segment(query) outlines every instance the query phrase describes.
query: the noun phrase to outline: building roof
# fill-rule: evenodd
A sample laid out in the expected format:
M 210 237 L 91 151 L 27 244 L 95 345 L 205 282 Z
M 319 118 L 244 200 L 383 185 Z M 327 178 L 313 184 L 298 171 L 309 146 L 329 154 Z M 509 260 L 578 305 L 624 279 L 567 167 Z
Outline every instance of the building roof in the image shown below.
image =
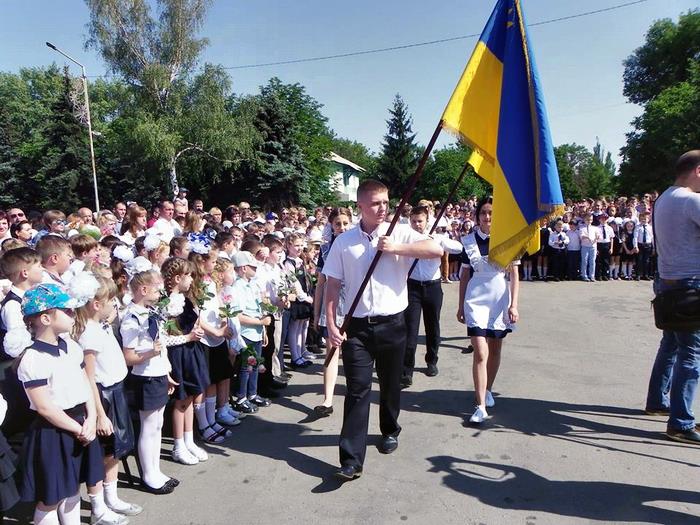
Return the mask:
M 340 156 L 333 152 L 330 153 L 328 160 L 344 165 L 348 166 L 353 169 L 360 172 L 365 172 L 366 170 L 360 166 Z

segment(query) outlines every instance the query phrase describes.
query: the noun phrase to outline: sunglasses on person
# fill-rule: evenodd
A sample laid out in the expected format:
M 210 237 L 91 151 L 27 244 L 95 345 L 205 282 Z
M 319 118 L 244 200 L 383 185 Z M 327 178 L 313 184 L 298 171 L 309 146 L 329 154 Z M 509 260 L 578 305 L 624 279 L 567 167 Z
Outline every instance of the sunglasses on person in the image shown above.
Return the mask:
M 20 212 L 16 213 L 10 214 L 10 218 L 12 219 L 19 218 L 23 218 L 25 217 L 25 213 L 23 212 Z
M 55 225 L 60 225 L 64 226 L 67 224 L 66 220 L 60 219 L 59 220 L 55 220 L 51 223 Z

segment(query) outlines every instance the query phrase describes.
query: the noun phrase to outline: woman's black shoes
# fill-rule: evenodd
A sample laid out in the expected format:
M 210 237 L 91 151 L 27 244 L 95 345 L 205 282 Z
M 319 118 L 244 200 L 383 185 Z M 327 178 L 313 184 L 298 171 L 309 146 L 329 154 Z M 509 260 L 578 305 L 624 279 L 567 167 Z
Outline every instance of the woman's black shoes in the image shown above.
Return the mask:
M 159 488 L 155 488 L 148 485 L 142 481 L 142 485 L 145 491 L 155 495 L 163 495 L 172 493 L 179 484 L 178 480 L 174 478 L 170 478 L 164 485 Z
M 322 417 L 326 417 L 330 416 L 333 412 L 333 408 L 332 406 L 328 407 L 323 405 L 319 405 L 319 406 L 314 407 L 314 411 L 317 416 Z

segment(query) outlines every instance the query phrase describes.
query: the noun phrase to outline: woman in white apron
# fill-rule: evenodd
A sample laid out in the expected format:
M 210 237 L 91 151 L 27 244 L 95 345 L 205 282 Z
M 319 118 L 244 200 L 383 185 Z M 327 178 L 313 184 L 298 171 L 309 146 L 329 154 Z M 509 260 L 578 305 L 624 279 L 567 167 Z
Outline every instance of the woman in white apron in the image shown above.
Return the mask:
M 513 325 L 518 321 L 518 309 L 519 279 L 517 267 L 519 261 L 515 262 L 505 271 L 489 263 L 488 257 L 492 210 L 492 197 L 487 197 L 478 204 L 476 211 L 477 224 L 471 233 L 461 239 L 465 250 L 460 279 L 460 298 L 457 316 L 459 322 L 465 323 L 474 349 L 473 374 L 476 402 L 476 408 L 470 419 L 470 423 L 480 424 L 488 416 L 487 409 L 496 405 L 491 392 L 500 364 L 503 338 L 513 330 Z

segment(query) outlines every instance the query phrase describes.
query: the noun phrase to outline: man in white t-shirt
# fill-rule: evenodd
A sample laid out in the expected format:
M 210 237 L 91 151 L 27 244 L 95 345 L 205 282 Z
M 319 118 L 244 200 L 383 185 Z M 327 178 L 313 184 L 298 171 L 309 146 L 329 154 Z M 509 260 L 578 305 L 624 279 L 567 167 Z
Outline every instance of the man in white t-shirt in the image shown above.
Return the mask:
M 181 230 L 179 225 L 173 218 L 175 209 L 173 203 L 167 200 L 165 200 L 160 202 L 159 206 L 160 212 L 159 219 L 154 223 L 153 228 L 157 234 L 164 242 L 169 243 L 174 236 L 181 235 Z
M 404 225 L 397 225 L 390 236 L 385 235 L 390 225 L 385 222 L 389 201 L 387 186 L 373 180 L 366 180 L 358 187 L 358 205 L 362 217 L 358 227 L 347 231 L 336 238 L 324 264 L 323 273 L 327 278 L 325 304 L 329 342 L 334 347 L 342 346 L 347 388 L 342 429 L 339 443 L 341 468 L 335 474 L 346 481 L 361 476 L 365 456 L 373 369 L 375 362 L 380 389 L 380 427 L 382 434 L 381 453 L 391 453 L 398 447 L 400 396 L 400 379 L 406 342 L 406 330 L 404 311 L 408 305 L 407 274 L 415 258 L 440 258 L 443 250 L 438 243 Z M 378 249 L 384 252 L 362 294 L 345 333 L 341 335 L 336 323 L 335 314 L 342 283 L 347 299 L 355 297 Z M 351 303 L 347 302 L 343 314 L 347 315 Z

